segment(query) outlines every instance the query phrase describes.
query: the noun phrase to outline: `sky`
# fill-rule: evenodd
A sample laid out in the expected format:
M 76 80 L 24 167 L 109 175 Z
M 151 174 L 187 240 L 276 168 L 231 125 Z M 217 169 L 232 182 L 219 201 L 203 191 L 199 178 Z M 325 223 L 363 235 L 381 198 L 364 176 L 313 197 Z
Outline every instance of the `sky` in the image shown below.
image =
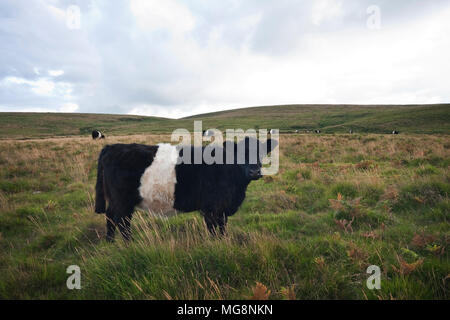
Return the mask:
M 316 0 L 312 1 L 260 0 L 184 0 L 113 0 L 1 0 L 0 5 L 0 111 L 41 112 L 78 112 L 145 115 L 178 118 L 196 114 L 243 107 L 284 104 L 417 104 L 450 102 L 450 36 L 450 0 Z

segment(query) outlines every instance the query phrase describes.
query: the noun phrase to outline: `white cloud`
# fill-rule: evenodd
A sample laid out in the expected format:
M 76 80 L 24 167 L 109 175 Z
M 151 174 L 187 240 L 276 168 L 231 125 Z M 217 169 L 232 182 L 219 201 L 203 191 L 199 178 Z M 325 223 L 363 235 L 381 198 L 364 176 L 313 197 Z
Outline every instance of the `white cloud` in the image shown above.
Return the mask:
M 51 95 L 55 87 L 55 85 L 53 82 L 43 78 L 41 78 L 36 81 L 28 81 L 28 84 L 32 86 L 31 90 L 38 95 Z
M 55 87 L 54 83 L 44 78 L 40 78 L 35 81 L 22 78 L 14 77 L 5 77 L 0 85 L 6 86 L 25 85 L 29 86 L 32 92 L 38 95 L 51 95 Z
M 126 114 L 133 115 L 154 116 L 159 117 L 177 119 L 189 116 L 195 114 L 201 114 L 211 112 L 219 111 L 223 109 L 224 104 L 220 104 L 214 107 L 209 104 L 205 103 L 197 103 L 194 105 L 182 104 L 170 106 L 171 107 L 157 105 L 145 104 L 138 105 L 131 107 L 130 111 Z M 229 104 L 228 107 L 232 107 Z
M 59 108 L 59 112 L 62 112 L 69 113 L 77 111 L 79 108 L 79 106 L 75 103 L 65 103 Z
M 16 77 L 5 77 L 0 83 L 0 88 L 10 89 L 17 88 L 17 86 L 21 87 L 25 89 L 34 94 L 37 98 L 40 96 L 61 98 L 68 99 L 73 99 L 72 92 L 73 92 L 73 88 L 72 84 L 65 82 L 54 82 L 46 78 L 41 77 L 34 80 L 29 80 L 24 78 Z
M 35 80 L 30 80 L 22 78 L 16 77 L 5 77 L 0 83 L 0 89 L 3 88 L 7 90 L 21 89 L 24 93 L 31 94 L 37 99 L 40 97 L 45 97 L 68 100 L 73 100 L 74 98 L 72 94 L 73 92 L 73 85 L 69 83 L 65 82 L 54 82 L 46 78 L 38 78 Z
M 190 11 L 184 6 L 182 2 L 178 2 L 173 0 L 166 0 L 162 1 L 156 0 L 132 0 L 130 5 L 131 7 L 131 11 L 134 15 L 139 26 L 147 31 L 162 29 L 167 29 L 173 32 L 182 33 L 191 31 L 195 25 L 195 20 Z
M 9 112 L 13 111 L 26 112 L 57 112 L 70 113 L 75 112 L 79 110 L 79 106 L 75 103 L 66 103 L 58 107 L 51 107 L 29 106 L 20 106 L 19 110 L 12 110 L 11 107 L 0 105 L 0 112 Z
M 343 10 L 341 1 L 335 0 L 315 0 L 312 9 L 311 16 L 311 20 L 315 25 L 319 26 L 323 21 L 329 19 L 333 19 L 342 16 L 344 12 Z
M 64 73 L 64 71 L 62 70 L 50 70 L 49 69 L 48 74 L 53 77 L 57 77 L 63 75 Z

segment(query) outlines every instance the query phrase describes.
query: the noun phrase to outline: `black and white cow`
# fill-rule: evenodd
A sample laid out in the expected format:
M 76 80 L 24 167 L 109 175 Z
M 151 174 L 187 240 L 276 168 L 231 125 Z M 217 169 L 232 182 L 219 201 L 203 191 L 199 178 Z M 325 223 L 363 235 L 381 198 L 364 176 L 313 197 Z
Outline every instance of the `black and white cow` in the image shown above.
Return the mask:
M 94 140 L 99 139 L 104 139 L 105 137 L 105 135 L 101 132 L 98 130 L 93 130 L 92 133 L 92 137 Z
M 237 144 L 231 141 L 226 141 L 222 147 L 224 160 L 222 164 L 215 163 L 207 164 L 203 161 L 199 164 L 194 164 L 194 155 L 196 151 L 202 151 L 191 146 L 187 146 L 180 149 L 169 144 L 147 145 L 135 144 L 117 144 L 105 146 L 101 152 L 98 161 L 95 213 L 106 213 L 107 221 L 107 241 L 113 241 L 116 225 L 126 241 L 130 239 L 130 224 L 133 212 L 136 206 L 156 213 L 168 215 L 174 211 L 185 212 L 200 211 L 204 217 L 208 230 L 214 234 L 218 226 L 220 234 L 224 233 L 228 217 L 236 212 L 244 200 L 247 187 L 251 181 L 261 178 L 261 160 L 258 156 L 250 158 L 251 145 L 257 146 L 260 153 L 266 154 L 272 151 L 279 143 L 269 138 L 266 142 L 254 141 L 247 137 Z M 178 158 L 182 156 L 188 149 L 191 153 L 191 164 L 181 162 L 177 164 Z M 245 161 L 237 162 L 237 150 L 245 147 Z M 226 156 L 234 150 L 234 161 L 232 156 Z M 257 159 L 251 163 L 250 159 Z
M 320 134 L 321 132 L 322 131 L 317 129 L 313 131 L 317 134 Z
M 395 130 L 393 131 L 392 132 L 393 135 L 398 135 L 399 133 L 400 132 Z

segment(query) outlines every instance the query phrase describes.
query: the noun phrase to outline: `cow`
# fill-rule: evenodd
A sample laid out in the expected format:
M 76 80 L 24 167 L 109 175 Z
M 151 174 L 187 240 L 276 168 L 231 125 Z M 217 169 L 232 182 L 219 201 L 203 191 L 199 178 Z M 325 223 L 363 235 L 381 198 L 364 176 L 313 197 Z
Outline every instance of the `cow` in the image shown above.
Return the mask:
M 353 134 L 353 130 L 351 128 L 349 131 L 349 134 Z
M 317 134 L 320 134 L 321 132 L 322 131 L 317 129 L 313 131 Z
M 130 223 L 135 206 L 152 212 L 170 216 L 174 212 L 185 212 L 200 211 L 211 234 L 224 235 L 228 217 L 235 214 L 244 200 L 247 187 L 250 182 L 261 178 L 261 156 L 250 157 L 252 151 L 266 156 L 278 145 L 277 141 L 272 139 L 262 142 L 254 138 L 247 137 L 238 143 L 226 140 L 222 146 L 216 146 L 223 151 L 223 163 L 206 164 L 204 160 L 197 164 L 192 161 L 181 161 L 184 152 L 190 152 L 193 161 L 196 148 L 202 149 L 197 151 L 203 152 L 205 147 L 184 146 L 178 147 L 167 144 L 150 145 L 134 144 L 115 144 L 105 146 L 100 153 L 98 160 L 95 207 L 95 213 L 106 213 L 107 241 L 113 242 L 116 226 L 126 241 L 131 239 Z M 245 150 L 245 159 L 238 160 L 238 150 Z M 250 146 L 257 146 L 256 151 Z
M 93 140 L 100 139 L 104 139 L 106 137 L 103 133 L 98 130 L 93 130 L 92 133 L 92 138 Z
M 400 132 L 395 130 L 393 131 L 392 132 L 393 135 L 398 135 L 399 133 Z

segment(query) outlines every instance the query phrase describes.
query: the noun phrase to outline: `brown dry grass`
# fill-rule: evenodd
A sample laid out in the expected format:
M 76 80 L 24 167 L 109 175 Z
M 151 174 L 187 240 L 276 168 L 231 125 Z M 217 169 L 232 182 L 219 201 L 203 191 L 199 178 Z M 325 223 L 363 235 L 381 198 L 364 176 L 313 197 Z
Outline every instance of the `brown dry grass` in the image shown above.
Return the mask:
M 181 215 L 167 220 L 149 217 L 144 212 L 137 212 L 133 220 L 135 240 L 129 247 L 120 241 L 113 245 L 104 244 L 104 215 L 93 215 L 94 189 L 98 152 L 107 143 L 139 143 L 152 144 L 171 141 L 169 135 L 137 135 L 119 137 L 109 136 L 106 140 L 96 141 L 83 137 L 0 141 L 0 282 L 0 296 L 8 298 L 80 298 L 217 299 L 236 298 L 281 299 L 366 298 L 447 298 L 448 281 L 443 280 L 448 274 L 448 208 L 448 196 L 445 192 L 450 180 L 449 168 L 450 146 L 449 136 L 333 135 L 280 135 L 280 172 L 250 184 L 243 207 L 230 219 L 228 236 L 218 239 L 211 239 L 199 214 Z M 64 289 L 64 267 L 74 263 L 82 265 L 86 273 L 87 289 L 73 296 Z M 390 284 L 377 293 L 369 292 L 363 286 L 366 264 L 379 264 Z M 412 251 L 416 257 L 410 260 L 397 254 Z M 40 287 L 42 291 L 29 290 Z

